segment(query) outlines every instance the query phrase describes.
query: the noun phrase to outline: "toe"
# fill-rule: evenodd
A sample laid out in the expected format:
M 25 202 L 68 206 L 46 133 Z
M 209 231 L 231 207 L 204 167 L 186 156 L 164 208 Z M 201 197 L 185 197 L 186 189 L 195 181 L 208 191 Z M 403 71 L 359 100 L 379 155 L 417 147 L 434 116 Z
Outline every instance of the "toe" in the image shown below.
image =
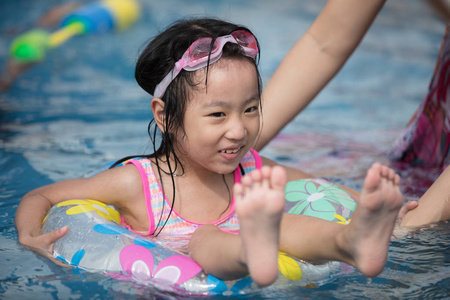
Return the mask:
M 276 166 L 272 169 L 270 181 L 272 187 L 276 190 L 284 192 L 285 186 L 287 182 L 287 176 L 286 172 L 284 168 L 280 166 Z

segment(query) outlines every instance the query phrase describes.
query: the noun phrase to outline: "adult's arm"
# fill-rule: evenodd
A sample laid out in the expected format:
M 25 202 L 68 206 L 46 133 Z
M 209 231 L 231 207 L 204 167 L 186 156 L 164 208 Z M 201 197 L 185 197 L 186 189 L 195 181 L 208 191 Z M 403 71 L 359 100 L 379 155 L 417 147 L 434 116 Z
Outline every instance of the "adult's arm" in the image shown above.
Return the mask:
M 255 149 L 260 150 L 289 122 L 312 101 L 315 97 L 338 72 L 356 48 L 369 28 L 384 4 L 385 0 L 329 0 L 321 12 L 304 35 L 296 43 L 283 60 L 267 84 L 262 94 L 263 108 L 263 125 L 262 132 Z

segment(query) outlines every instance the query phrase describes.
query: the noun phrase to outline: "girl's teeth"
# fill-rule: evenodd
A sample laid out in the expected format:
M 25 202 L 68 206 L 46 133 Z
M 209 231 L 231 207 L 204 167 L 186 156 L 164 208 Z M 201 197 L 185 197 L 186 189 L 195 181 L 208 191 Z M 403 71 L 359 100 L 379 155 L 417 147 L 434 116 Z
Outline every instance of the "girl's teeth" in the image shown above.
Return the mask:
M 239 149 L 234 149 L 236 150 L 224 150 L 222 151 L 228 154 L 233 154 L 237 152 L 238 152 Z

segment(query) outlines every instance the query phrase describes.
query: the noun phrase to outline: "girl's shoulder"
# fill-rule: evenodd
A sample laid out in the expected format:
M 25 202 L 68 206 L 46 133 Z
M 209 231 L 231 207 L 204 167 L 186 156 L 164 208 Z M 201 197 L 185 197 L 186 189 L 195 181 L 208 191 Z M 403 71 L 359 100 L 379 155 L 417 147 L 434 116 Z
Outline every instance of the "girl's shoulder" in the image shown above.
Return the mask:
M 100 177 L 106 181 L 110 181 L 119 186 L 127 187 L 132 186 L 136 181 L 136 180 L 140 178 L 140 174 L 132 164 L 122 164 L 102 172 L 94 177 Z

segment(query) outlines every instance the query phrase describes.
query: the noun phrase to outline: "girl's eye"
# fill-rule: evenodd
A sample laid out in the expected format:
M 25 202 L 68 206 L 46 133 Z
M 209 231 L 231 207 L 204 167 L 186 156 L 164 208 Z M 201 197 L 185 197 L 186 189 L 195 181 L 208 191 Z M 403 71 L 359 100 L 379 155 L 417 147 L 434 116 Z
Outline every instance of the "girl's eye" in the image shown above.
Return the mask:
M 210 116 L 215 117 L 222 117 L 226 115 L 222 112 L 217 112 L 215 113 L 210 114 Z
M 244 112 L 249 113 L 256 111 L 258 108 L 258 106 L 254 106 L 250 107 Z

